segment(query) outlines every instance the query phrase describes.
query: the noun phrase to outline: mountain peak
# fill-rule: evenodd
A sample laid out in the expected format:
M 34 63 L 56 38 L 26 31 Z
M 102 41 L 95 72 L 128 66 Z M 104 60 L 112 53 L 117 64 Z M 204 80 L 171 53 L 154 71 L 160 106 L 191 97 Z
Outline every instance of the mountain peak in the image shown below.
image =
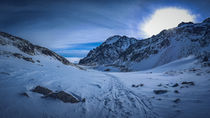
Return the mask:
M 207 18 L 202 22 L 205 23 L 210 23 L 210 17 L 208 18 Z
M 178 24 L 178 28 L 179 27 L 186 25 L 192 25 L 194 23 L 192 22 L 180 22 L 182 23 Z
M 117 42 L 130 42 L 131 43 L 137 41 L 137 39 L 128 37 L 123 35 L 124 36 L 117 35 L 115 35 L 110 37 L 103 43 L 106 44 L 113 44 Z
M 120 35 L 115 35 L 110 37 L 104 42 L 107 44 L 112 44 L 119 40 L 121 37 Z

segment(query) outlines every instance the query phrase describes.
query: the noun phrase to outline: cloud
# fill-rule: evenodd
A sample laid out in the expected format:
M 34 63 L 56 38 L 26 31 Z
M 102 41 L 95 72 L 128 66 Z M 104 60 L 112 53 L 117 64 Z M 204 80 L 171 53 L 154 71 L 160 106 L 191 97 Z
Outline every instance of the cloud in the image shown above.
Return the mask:
M 162 31 L 162 30 L 171 28 L 176 27 L 179 23 L 184 22 L 194 22 L 196 18 L 196 15 L 190 13 L 190 11 L 186 9 L 174 7 L 167 7 L 165 8 L 158 9 L 140 26 L 141 30 L 146 34 L 144 35 L 150 36 L 155 35 Z

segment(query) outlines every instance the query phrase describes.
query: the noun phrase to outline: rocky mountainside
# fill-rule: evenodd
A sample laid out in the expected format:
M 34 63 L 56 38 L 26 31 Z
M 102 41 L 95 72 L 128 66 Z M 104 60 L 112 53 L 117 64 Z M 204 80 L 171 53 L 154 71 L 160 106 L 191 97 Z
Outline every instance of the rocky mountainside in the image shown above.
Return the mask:
M 119 59 L 120 55 L 127 50 L 128 47 L 133 44 L 137 42 L 137 39 L 133 38 L 129 38 L 125 36 L 121 36 L 117 35 L 109 38 L 103 43 L 98 47 L 95 49 L 91 50 L 88 54 L 84 59 L 80 60 L 79 64 L 90 65 L 95 65 L 112 64 L 113 62 L 113 60 L 115 60 Z
M 99 67 L 103 66 L 106 70 L 115 67 L 119 68 L 119 71 L 128 71 L 143 70 L 148 69 L 168 63 L 176 60 L 182 58 L 190 56 L 195 56 L 205 67 L 210 65 L 209 57 L 210 59 L 210 18 L 208 18 L 201 23 L 183 22 L 178 25 L 178 27 L 162 31 L 158 34 L 146 39 L 140 40 L 133 38 L 129 38 L 125 36 L 121 37 L 122 36 L 115 36 L 108 38 L 105 42 L 95 49 L 91 50 L 86 57 L 80 60 L 79 64 L 92 66 Z
M 36 45 L 33 44 L 28 41 L 18 37 L 10 35 L 10 34 L 4 32 L 0 32 L 0 54 L 3 55 L 12 56 L 28 61 L 33 63 L 37 62 L 40 63 L 40 60 L 33 60 L 33 56 L 39 56 L 37 55 L 47 56 L 51 57 L 60 62 L 66 65 L 69 65 L 76 66 L 63 57 L 48 49 L 47 48 Z

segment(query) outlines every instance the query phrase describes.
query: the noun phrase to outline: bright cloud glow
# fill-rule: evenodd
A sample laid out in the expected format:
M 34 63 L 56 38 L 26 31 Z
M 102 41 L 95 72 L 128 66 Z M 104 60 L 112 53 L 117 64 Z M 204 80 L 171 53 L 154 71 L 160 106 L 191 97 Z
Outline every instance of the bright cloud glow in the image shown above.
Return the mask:
M 168 8 L 164 8 L 156 10 L 148 19 L 147 18 L 142 26 L 141 24 L 141 29 L 147 37 L 150 36 L 158 34 L 161 31 L 165 29 L 167 29 L 175 27 L 180 23 L 183 22 L 190 22 L 188 21 L 194 22 L 195 20 L 195 15 L 191 14 L 188 10 L 174 7 L 166 7 Z

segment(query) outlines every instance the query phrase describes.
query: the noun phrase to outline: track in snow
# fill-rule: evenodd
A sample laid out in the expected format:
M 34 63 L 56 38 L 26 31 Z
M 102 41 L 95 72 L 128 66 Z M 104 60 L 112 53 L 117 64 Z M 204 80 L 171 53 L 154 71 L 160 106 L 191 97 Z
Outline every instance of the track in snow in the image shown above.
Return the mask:
M 136 94 L 128 89 L 122 84 L 118 78 L 110 74 L 106 74 L 108 73 L 104 74 L 110 78 L 108 87 L 106 88 L 101 88 L 103 89 L 107 89 L 100 93 L 102 94 L 97 96 L 92 98 L 92 99 L 98 107 L 97 106 L 97 111 L 99 111 L 98 117 L 99 116 L 109 118 L 155 118 L 159 116 L 153 112 L 150 107 L 151 107 L 150 103 L 149 102 L 145 97 L 136 95 Z

